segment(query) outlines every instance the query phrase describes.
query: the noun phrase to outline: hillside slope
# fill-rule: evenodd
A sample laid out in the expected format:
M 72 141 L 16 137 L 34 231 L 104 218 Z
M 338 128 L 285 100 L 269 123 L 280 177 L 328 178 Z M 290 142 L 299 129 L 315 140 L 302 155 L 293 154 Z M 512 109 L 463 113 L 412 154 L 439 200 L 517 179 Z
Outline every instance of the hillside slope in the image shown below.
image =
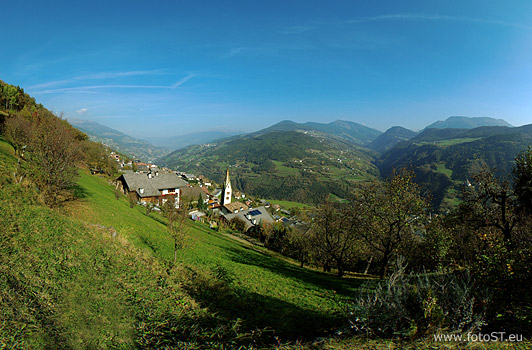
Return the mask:
M 371 143 L 367 147 L 380 153 L 382 153 L 392 148 L 400 142 L 409 140 L 416 136 L 418 133 L 402 127 L 398 126 L 394 126 L 389 129 L 384 133 L 380 135 Z
M 170 153 L 170 149 L 155 146 L 146 141 L 134 138 L 119 131 L 92 121 L 76 119 L 69 119 L 69 122 L 75 127 L 89 136 L 91 140 L 101 143 L 111 148 L 134 158 L 147 162 L 152 162 L 156 159 Z
M 160 160 L 161 164 L 183 171 L 198 172 L 221 182 L 228 167 L 234 180 L 233 186 L 247 193 L 273 199 L 290 200 L 309 203 L 322 201 L 331 194 L 344 198 L 348 195 L 351 185 L 359 181 L 367 181 L 378 176 L 377 169 L 372 165 L 372 152 L 354 146 L 346 141 L 340 142 L 330 138 L 305 132 L 285 131 L 278 131 L 253 136 L 249 135 L 220 142 L 216 144 L 194 146 L 175 152 Z
M 157 146 L 172 150 L 180 149 L 191 145 L 208 143 L 217 141 L 218 140 L 231 137 L 236 135 L 245 134 L 239 131 L 233 131 L 213 130 L 211 131 L 205 131 L 192 133 L 170 137 L 152 137 L 149 139 L 151 143 Z
M 229 348 L 253 344 L 268 347 L 277 344 L 276 335 L 282 340 L 305 339 L 327 334 L 331 328 L 341 325 L 343 321 L 337 314 L 338 304 L 326 295 L 352 296 L 360 284 L 360 279 L 343 279 L 301 268 L 264 252 L 258 251 L 201 225 L 195 225 L 187 238 L 185 248 L 179 252 L 177 265 L 173 265 L 173 242 L 167 231 L 164 219 L 155 212 L 146 217 L 144 208 L 138 206 L 131 209 L 125 196 L 116 200 L 107 179 L 82 171 L 77 191 L 78 199 L 68 204 L 61 213 L 36 204 L 34 189 L 11 184 L 8 175 L 16 163 L 12 148 L 0 139 L 0 185 L 0 224 L 3 228 L 0 235 L 0 313 L 3 322 L 0 331 L 0 347 L 15 348 L 176 348 Z
M 398 144 L 380 157 L 377 163 L 383 177 L 390 173 L 393 168 L 411 167 L 417 172 L 417 181 L 423 185 L 434 197 L 434 204 L 437 208 L 445 199 L 453 197 L 460 191 L 462 185 L 469 176 L 471 171 L 485 164 L 490 167 L 495 169 L 497 176 L 509 177 L 514 164 L 514 158 L 520 152 L 525 150 L 532 142 L 532 125 L 526 125 L 521 127 L 511 128 L 502 126 L 486 127 L 481 127 L 469 130 L 463 129 L 427 129 L 412 139 Z
M 444 121 L 438 121 L 427 126 L 426 129 L 435 128 L 441 129 L 448 128 L 471 129 L 483 126 L 502 126 L 511 127 L 513 126 L 502 119 L 498 119 L 487 117 L 473 117 L 453 116 L 448 118 Z
M 323 136 L 336 139 L 340 141 L 346 141 L 353 144 L 362 145 L 368 144 L 377 138 L 382 132 L 362 125 L 354 122 L 338 120 L 326 124 L 324 123 L 311 122 L 301 123 L 297 123 L 289 120 L 286 120 L 248 135 L 253 136 L 264 134 L 275 131 L 300 131 L 309 132 Z

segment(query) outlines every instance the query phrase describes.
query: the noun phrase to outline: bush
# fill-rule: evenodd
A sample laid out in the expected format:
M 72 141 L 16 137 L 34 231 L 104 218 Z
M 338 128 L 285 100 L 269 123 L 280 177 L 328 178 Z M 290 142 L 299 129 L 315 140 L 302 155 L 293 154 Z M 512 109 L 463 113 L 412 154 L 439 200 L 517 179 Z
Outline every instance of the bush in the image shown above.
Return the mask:
M 405 274 L 405 264 L 399 263 L 396 271 L 388 278 L 379 283 L 374 289 L 367 285 L 348 310 L 349 320 L 351 329 L 359 333 L 365 333 L 370 336 L 408 338 L 423 337 L 444 329 L 448 333 L 460 333 L 478 330 L 484 323 L 484 303 L 476 299 L 473 293 L 473 283 L 468 272 L 458 272 L 450 274 Z
M 78 173 L 76 163 L 80 157 L 79 146 L 84 136 L 78 131 L 73 128 L 65 121 L 44 110 L 40 110 L 32 115 L 30 119 L 21 115 L 16 115 L 6 120 L 5 131 L 6 139 L 10 142 L 20 155 L 24 154 L 22 166 L 22 173 L 34 184 L 39 188 L 41 199 L 48 205 L 52 207 L 56 206 L 60 203 L 73 197 L 73 189 Z

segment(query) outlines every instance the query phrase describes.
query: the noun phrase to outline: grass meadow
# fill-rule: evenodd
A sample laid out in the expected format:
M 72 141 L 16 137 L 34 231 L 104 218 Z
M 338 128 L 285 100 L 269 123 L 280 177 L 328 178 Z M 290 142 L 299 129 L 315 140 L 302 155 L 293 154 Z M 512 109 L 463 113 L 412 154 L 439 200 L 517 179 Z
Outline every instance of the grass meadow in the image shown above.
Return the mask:
M 240 318 L 243 324 L 250 327 L 271 329 L 284 338 L 303 337 L 311 335 L 326 335 L 336 326 L 340 326 L 343 320 L 339 313 L 340 301 L 352 295 L 363 281 L 356 279 L 339 279 L 335 276 L 301 268 L 285 261 L 251 248 L 245 244 L 200 224 L 194 223 L 186 241 L 185 248 L 178 253 L 178 264 L 181 269 L 204 271 L 208 275 L 213 275 L 226 283 L 228 293 L 223 301 L 208 294 L 204 295 L 199 291 L 193 291 L 193 295 L 201 304 L 231 318 Z M 104 179 L 82 172 L 79 183 L 84 197 L 68 209 L 72 214 L 90 224 L 111 227 L 120 235 L 146 250 L 152 256 L 163 264 L 170 266 L 173 260 L 173 241 L 167 232 L 163 217 L 158 213 L 152 213 L 147 217 L 142 207 L 130 208 L 125 196 L 116 201 L 112 189 Z
M 177 265 L 173 263 L 173 243 L 166 230 L 164 219 L 157 212 L 146 216 L 144 208 L 136 206 L 132 209 L 124 196 L 116 200 L 110 180 L 81 171 L 76 193 L 78 199 L 70 202 L 60 210 L 51 210 L 38 203 L 38 190 L 29 181 L 15 186 L 9 178 L 17 165 L 12 147 L 0 139 L 0 339 L 0 349 L 267 349 L 381 349 L 450 348 L 454 345 L 421 342 L 404 344 L 388 341 L 336 338 L 335 334 L 345 323 L 341 310 L 343 301 L 353 296 L 364 280 L 355 278 L 339 279 L 334 276 L 302 268 L 200 224 L 194 224 L 188 235 L 185 248 L 179 252 Z M 465 348 L 500 348 L 491 346 L 479 347 L 466 344 Z

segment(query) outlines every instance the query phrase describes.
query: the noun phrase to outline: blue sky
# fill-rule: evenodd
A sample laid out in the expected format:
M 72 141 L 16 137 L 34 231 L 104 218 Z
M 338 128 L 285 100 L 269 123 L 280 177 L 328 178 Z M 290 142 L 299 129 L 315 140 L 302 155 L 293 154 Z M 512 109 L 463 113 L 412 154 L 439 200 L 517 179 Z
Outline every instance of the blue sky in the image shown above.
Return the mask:
M 48 108 L 69 117 L 93 120 L 137 137 L 171 136 L 218 128 L 254 131 L 283 120 L 328 122 L 338 119 L 354 121 L 383 131 L 396 124 L 415 130 L 453 115 L 501 117 L 514 125 L 532 124 L 532 1 L 288 1 L 110 1 L 88 1 L 12 1 L 2 4 L 3 36 L 0 47 L 0 79 L 22 87 Z

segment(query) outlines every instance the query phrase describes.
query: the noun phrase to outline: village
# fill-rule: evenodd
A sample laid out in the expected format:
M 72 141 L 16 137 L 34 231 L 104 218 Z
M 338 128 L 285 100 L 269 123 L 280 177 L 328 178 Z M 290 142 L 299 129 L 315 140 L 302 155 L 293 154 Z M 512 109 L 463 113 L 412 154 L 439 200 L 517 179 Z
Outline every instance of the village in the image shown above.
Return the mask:
M 131 201 L 159 212 L 166 202 L 175 203 L 176 208 L 186 209 L 189 219 L 207 224 L 213 229 L 217 229 L 220 224 L 235 228 L 243 233 L 247 233 L 260 231 L 263 227 L 277 223 L 284 226 L 295 226 L 300 224 L 296 216 L 292 215 L 290 211 L 281 208 L 279 204 L 271 204 L 267 201 L 254 198 L 232 188 L 229 169 L 226 171 L 224 183 L 220 187 L 213 181 L 204 176 L 174 170 L 149 163 L 145 163 L 138 160 L 126 160 L 118 153 L 111 151 L 109 156 L 116 161 L 121 174 L 116 180 L 115 184 L 116 190 L 129 197 Z M 91 171 L 94 175 L 97 171 Z

